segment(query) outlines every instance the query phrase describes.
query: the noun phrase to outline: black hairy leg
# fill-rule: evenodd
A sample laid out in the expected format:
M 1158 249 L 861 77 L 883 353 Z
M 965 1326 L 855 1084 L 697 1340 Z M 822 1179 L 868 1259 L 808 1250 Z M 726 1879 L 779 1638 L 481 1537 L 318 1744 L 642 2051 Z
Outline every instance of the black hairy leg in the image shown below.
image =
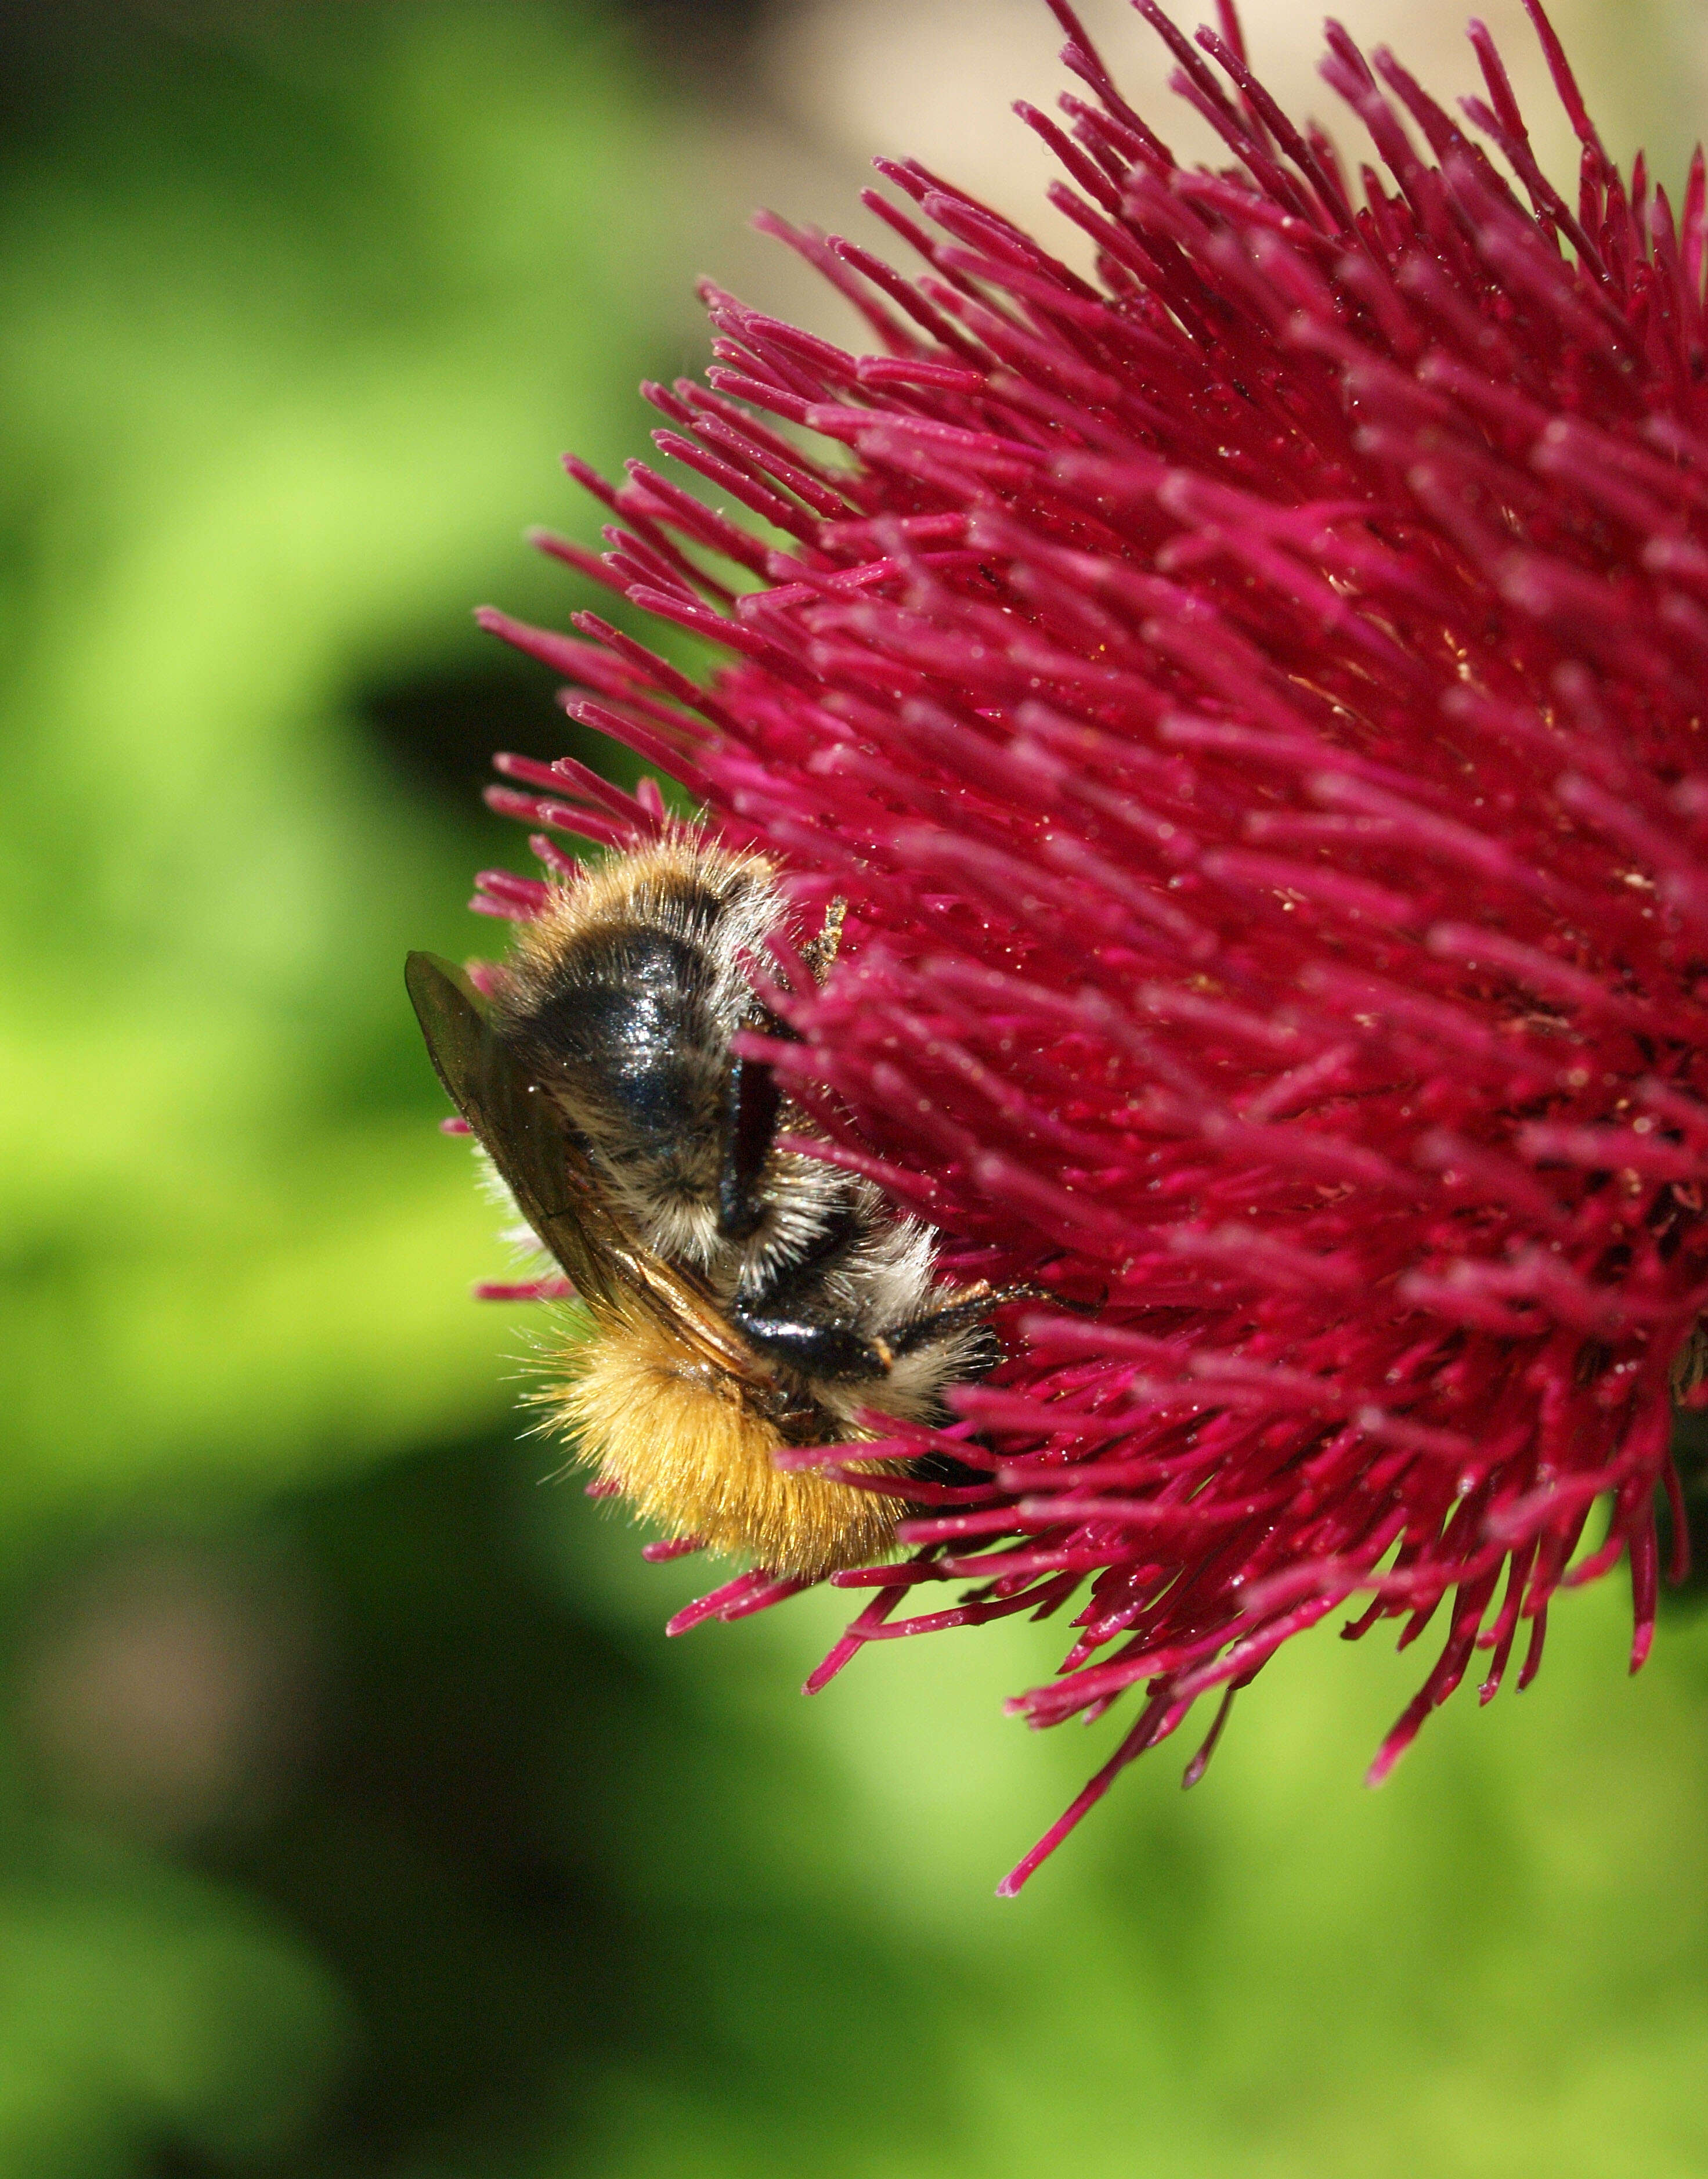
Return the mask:
M 738 1302 L 729 1309 L 730 1321 L 761 1354 L 805 1376 L 832 1381 L 854 1381 L 887 1376 L 894 1361 L 894 1349 L 884 1342 L 869 1339 L 844 1323 L 786 1314 Z
M 782 1098 L 772 1068 L 763 1061 L 736 1059 L 731 1072 L 719 1199 L 719 1230 L 724 1238 L 739 1243 L 750 1238 L 764 1219 L 767 1205 L 759 1186 L 777 1130 Z
M 982 1282 L 963 1291 L 957 1300 L 914 1319 L 889 1335 L 887 1345 L 896 1357 L 909 1354 L 959 1332 L 984 1326 L 992 1309 L 1019 1300 L 1042 1298 L 1042 1290 L 1026 1286 L 995 1289 Z

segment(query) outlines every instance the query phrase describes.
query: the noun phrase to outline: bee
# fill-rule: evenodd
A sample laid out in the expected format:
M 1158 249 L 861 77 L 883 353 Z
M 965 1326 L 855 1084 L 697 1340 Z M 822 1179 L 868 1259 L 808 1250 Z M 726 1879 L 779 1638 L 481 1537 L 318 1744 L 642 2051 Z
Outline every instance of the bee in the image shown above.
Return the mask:
M 886 1555 L 907 1505 L 908 1465 L 875 1459 L 872 1472 L 897 1477 L 894 1496 L 774 1463 L 780 1447 L 870 1441 L 867 1413 L 940 1424 L 948 1388 L 987 1370 L 998 1353 L 986 1319 L 1010 1294 L 940 1282 L 930 1229 L 896 1210 L 870 1180 L 789 1147 L 778 1134 L 816 1133 L 765 1062 L 732 1051 L 740 1030 L 789 1033 L 755 997 L 748 966 L 787 925 L 788 907 L 772 864 L 681 827 L 553 887 L 550 903 L 519 934 L 488 999 L 452 965 L 423 952 L 409 957 L 407 985 L 437 1072 L 537 1241 L 566 1273 L 591 1320 L 594 1336 L 572 1342 L 543 1398 L 580 1463 L 673 1534 L 788 1577 L 810 1579 Z M 802 956 L 821 983 L 840 938 L 839 906 Z

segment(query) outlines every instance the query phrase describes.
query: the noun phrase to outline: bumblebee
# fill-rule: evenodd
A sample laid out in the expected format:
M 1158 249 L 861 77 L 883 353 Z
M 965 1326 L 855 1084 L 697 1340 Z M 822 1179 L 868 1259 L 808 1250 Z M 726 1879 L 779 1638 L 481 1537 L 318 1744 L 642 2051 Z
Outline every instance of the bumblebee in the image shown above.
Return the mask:
M 437 1073 L 540 1244 L 563 1268 L 591 1320 L 594 1336 L 570 1344 L 544 1402 L 582 1464 L 674 1536 L 744 1557 L 777 1575 L 810 1579 L 886 1555 L 906 1505 L 906 1466 L 874 1462 L 876 1473 L 896 1475 L 895 1496 L 773 1464 L 778 1448 L 870 1440 L 864 1413 L 940 1423 L 948 1387 L 984 1372 L 997 1357 L 986 1316 L 1008 1295 L 938 1282 L 930 1230 L 894 1210 L 870 1182 L 778 1141 L 816 1130 L 782 1093 L 771 1066 L 731 1051 L 741 1029 L 788 1033 L 754 997 L 749 965 L 786 926 L 787 908 L 772 866 L 681 828 L 555 886 L 483 999 L 462 972 L 429 954 L 409 957 L 407 985 Z M 804 958 L 821 983 L 836 954 L 841 915 L 835 908 Z

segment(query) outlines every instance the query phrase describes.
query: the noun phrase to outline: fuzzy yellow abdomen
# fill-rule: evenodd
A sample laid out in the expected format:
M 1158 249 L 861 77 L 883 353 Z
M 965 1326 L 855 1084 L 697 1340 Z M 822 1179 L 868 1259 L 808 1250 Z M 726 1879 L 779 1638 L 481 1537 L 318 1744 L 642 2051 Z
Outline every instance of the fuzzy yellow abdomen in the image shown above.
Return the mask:
M 894 1525 L 906 1510 L 903 1503 L 810 1472 L 780 1472 L 772 1459 L 783 1440 L 776 1426 L 755 1412 L 736 1379 L 695 1359 L 649 1320 L 609 1322 L 566 1356 L 574 1375 L 548 1393 L 545 1402 L 574 1444 L 575 1458 L 617 1487 L 640 1515 L 679 1538 L 696 1537 L 714 1552 L 741 1556 L 779 1575 L 814 1578 L 884 1557 L 894 1548 Z

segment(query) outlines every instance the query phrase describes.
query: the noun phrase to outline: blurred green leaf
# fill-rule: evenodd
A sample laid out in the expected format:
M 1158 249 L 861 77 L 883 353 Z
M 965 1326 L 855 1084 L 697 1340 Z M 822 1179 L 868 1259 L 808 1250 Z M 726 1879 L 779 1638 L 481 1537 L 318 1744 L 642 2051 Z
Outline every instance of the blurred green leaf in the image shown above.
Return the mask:
M 176 2142 L 223 2163 L 246 2165 L 287 2144 L 315 2114 L 347 2052 L 351 2023 L 338 1992 L 307 1950 L 250 1905 L 204 1882 L 90 1845 L 63 1850 L 0 1891 L 0 2170 L 43 2179 L 146 2171 L 149 2149 Z

